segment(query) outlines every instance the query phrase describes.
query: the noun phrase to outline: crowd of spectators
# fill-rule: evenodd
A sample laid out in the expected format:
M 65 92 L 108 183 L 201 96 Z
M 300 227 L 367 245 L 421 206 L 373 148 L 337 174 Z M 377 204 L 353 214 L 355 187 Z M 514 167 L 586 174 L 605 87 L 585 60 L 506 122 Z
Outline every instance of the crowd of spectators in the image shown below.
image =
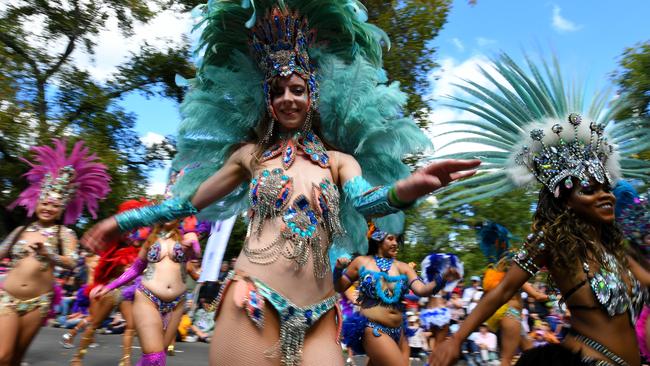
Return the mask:
M 464 320 L 474 309 L 484 293 L 481 284 L 481 278 L 473 275 L 465 287 L 462 282 L 450 292 L 436 294 L 435 299 L 419 298 L 412 294 L 406 296 L 405 304 L 407 324 L 413 335 L 407 339 L 411 350 L 410 359 L 426 360 L 430 352 L 435 349 L 436 339 L 443 340 L 457 331 Z M 523 303 L 522 320 L 522 333 L 526 334 L 534 348 L 549 343 L 559 343 L 567 333 L 569 312 L 565 309 L 560 307 L 558 302 L 539 303 L 522 292 Z M 499 331 L 490 329 L 487 324 L 483 324 L 472 334 L 463 345 L 462 358 L 467 365 L 500 365 L 499 348 L 500 344 Z M 433 303 L 435 307 L 446 308 L 450 315 L 448 325 L 441 327 L 425 327 L 421 318 L 423 310 L 431 307 Z M 540 291 L 545 293 L 550 290 L 547 285 L 539 281 L 533 284 Z M 354 358 L 348 357 L 348 365 L 354 365 Z M 442 331 L 442 337 L 435 336 Z

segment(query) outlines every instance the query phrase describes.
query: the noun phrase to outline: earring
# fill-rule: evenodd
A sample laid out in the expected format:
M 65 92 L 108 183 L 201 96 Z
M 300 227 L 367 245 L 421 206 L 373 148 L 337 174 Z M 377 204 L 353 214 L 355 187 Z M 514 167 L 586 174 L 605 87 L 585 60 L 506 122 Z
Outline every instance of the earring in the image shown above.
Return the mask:
M 264 144 L 270 141 L 273 133 L 274 123 L 275 125 L 275 119 L 273 118 L 271 118 L 271 123 L 270 121 L 269 127 L 264 137 L 260 140 L 260 144 Z
M 310 109 L 307 114 L 306 118 L 301 130 L 302 130 L 303 135 L 310 131 L 311 131 L 312 123 L 311 124 L 312 114 L 312 110 Z

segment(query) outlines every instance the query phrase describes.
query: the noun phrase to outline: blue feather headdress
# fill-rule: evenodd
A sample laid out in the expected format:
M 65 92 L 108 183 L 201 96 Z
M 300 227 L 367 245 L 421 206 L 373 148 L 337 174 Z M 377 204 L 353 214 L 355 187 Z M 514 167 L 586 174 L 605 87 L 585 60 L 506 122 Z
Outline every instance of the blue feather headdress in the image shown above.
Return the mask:
M 432 253 L 423 259 L 421 266 L 421 276 L 426 283 L 433 281 L 437 275 L 441 275 L 450 268 L 453 268 L 457 270 L 461 278 L 464 276 L 464 268 L 463 264 L 457 256 L 453 254 Z M 460 279 L 459 280 L 453 281 L 447 284 L 443 290 L 450 293 L 456 286 L 459 283 Z
M 273 15 L 278 8 L 285 22 L 280 24 L 282 36 L 286 36 L 286 22 L 290 17 L 305 32 L 318 32 L 317 43 L 308 37 L 286 38 L 286 44 L 295 44 L 297 38 L 302 38 L 308 46 L 305 54 L 302 45 L 288 53 L 287 65 L 293 58 L 295 71 L 317 75 L 318 89 L 318 109 L 322 139 L 337 150 L 353 155 L 362 167 L 364 178 L 374 185 L 390 184 L 411 172 L 401 159 L 406 155 L 417 153 L 431 147 L 431 143 L 410 117 L 405 116 L 402 109 L 407 99 L 397 82 L 389 83 L 382 66 L 382 45 L 388 45 L 387 36 L 381 29 L 367 22 L 366 10 L 358 0 L 332 0 L 250 1 L 220 0 L 197 7 L 195 14 L 200 20 L 195 28 L 203 29 L 197 54 L 198 70 L 195 78 L 187 81 L 190 89 L 181 107 L 183 119 L 178 132 L 178 151 L 172 166 L 178 170 L 190 166 L 174 187 L 175 195 L 190 198 L 201 183 L 221 168 L 234 149 L 245 142 L 257 142 L 262 138 L 254 131 L 267 112 L 267 98 L 263 86 L 269 75 L 269 67 L 260 67 L 260 62 L 274 62 L 258 57 L 251 49 L 253 28 L 260 26 L 268 27 L 276 22 L 258 18 L 258 14 Z M 343 198 L 339 215 L 348 234 L 335 240 L 330 255 L 335 258 L 340 255 L 367 251 L 367 221 Z M 246 209 L 249 183 L 245 182 L 224 198 L 201 211 L 199 218 L 213 220 L 230 217 Z M 388 231 L 403 225 L 403 214 L 395 214 L 377 221 Z M 259 43 L 270 34 L 279 35 L 277 30 L 256 36 Z M 275 68 L 271 69 L 282 72 L 282 66 Z M 308 21 L 308 29 L 303 22 Z
M 505 253 L 507 253 L 510 247 L 510 242 L 511 234 L 508 229 L 501 225 L 493 222 L 488 222 L 483 224 L 477 233 L 478 240 L 480 249 L 487 259 L 489 263 L 493 264 L 500 260 Z

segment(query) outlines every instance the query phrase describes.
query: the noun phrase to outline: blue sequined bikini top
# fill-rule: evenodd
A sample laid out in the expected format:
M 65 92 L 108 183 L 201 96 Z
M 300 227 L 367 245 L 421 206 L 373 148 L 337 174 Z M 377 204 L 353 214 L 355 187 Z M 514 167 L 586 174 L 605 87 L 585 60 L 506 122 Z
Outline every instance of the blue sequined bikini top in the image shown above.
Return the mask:
M 367 308 L 379 305 L 389 307 L 394 307 L 401 308 L 403 297 L 408 290 L 408 279 L 406 275 L 402 274 L 393 276 L 386 272 L 369 270 L 363 265 L 359 271 L 359 293 L 358 302 L 362 307 Z
M 148 262 L 152 263 L 156 263 L 161 261 L 164 256 L 162 254 L 162 246 L 160 242 L 157 241 L 153 244 L 152 244 L 147 253 L 147 258 Z M 183 263 L 187 261 L 187 257 L 180 242 L 176 242 L 173 246 L 171 252 L 168 254 L 171 260 L 177 263 Z
M 632 323 L 641 310 L 644 304 L 648 299 L 648 292 L 634 276 L 628 268 L 627 274 L 632 286 L 632 291 L 628 293 L 628 286 L 617 271 L 609 270 L 612 268 L 618 268 L 623 270 L 614 256 L 609 253 L 605 253 L 603 260 L 604 265 L 601 265 L 599 270 L 592 275 L 589 274 L 590 267 L 585 261 L 583 264 L 583 270 L 587 276 L 587 278 L 571 289 L 564 295 L 564 303 L 579 289 L 584 285 L 588 283 L 599 305 L 594 306 L 582 305 L 569 305 L 569 309 L 597 309 L 601 308 L 607 312 L 610 317 L 629 311 Z
M 301 194 L 291 201 L 294 191 L 294 181 L 281 167 L 270 170 L 264 170 L 255 178 L 251 180 L 249 197 L 251 208 L 249 212 L 249 234 L 260 236 L 266 220 L 281 217 L 283 222 L 278 238 L 264 248 L 249 248 L 247 239 L 243 249 L 245 254 L 251 262 L 261 264 L 269 264 L 277 260 L 281 254 L 288 259 L 295 261 L 298 267 L 304 266 L 307 262 L 309 250 L 314 260 L 314 272 L 317 278 L 323 278 L 329 269 L 329 260 L 326 252 L 335 236 L 341 236 L 344 232 L 339 216 L 340 196 L 338 187 L 325 177 L 319 184 L 312 183 L 311 197 Z M 324 242 L 318 233 L 319 229 L 324 229 L 327 238 Z

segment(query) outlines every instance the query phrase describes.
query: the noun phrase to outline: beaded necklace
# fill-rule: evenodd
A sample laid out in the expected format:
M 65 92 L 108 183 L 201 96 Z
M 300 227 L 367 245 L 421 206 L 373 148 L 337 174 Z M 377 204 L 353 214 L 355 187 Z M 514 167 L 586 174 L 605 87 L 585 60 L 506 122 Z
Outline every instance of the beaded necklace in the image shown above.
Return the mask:
M 391 267 L 394 260 L 394 258 L 386 258 L 375 255 L 374 258 L 377 266 L 380 270 L 381 272 L 385 272 L 387 273 Z

